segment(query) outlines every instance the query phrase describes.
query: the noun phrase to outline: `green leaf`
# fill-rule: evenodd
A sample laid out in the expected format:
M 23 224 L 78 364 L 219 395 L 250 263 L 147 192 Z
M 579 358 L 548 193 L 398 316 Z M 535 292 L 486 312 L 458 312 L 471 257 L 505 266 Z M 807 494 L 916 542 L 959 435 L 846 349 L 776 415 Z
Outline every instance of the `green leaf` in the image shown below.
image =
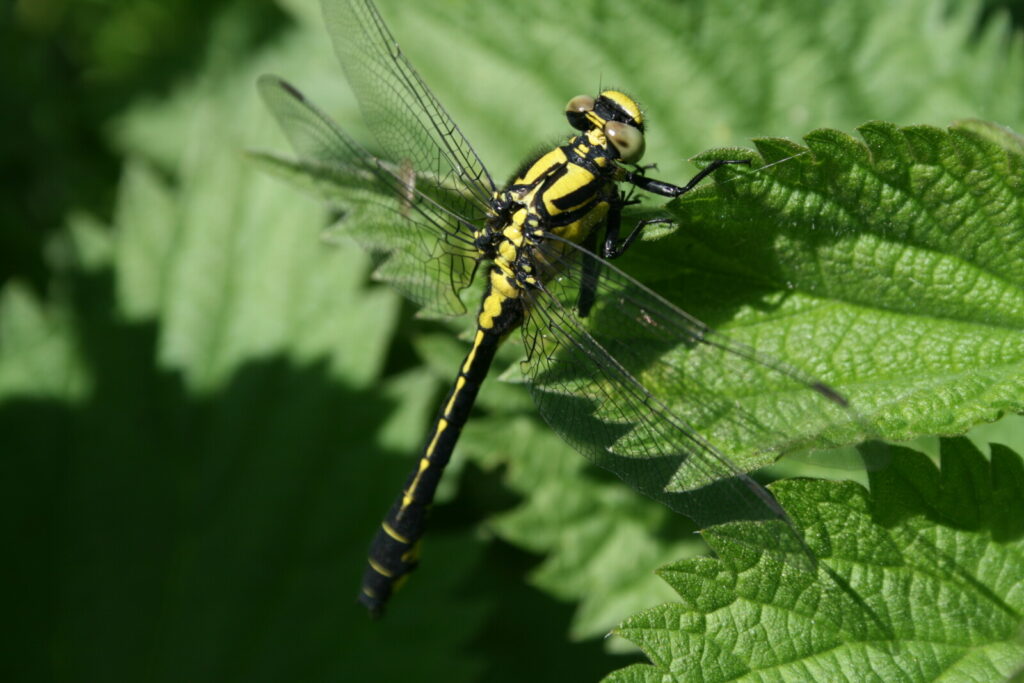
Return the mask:
M 601 637 L 621 616 L 668 598 L 665 586 L 657 581 L 651 569 L 672 559 L 693 555 L 703 549 L 686 520 L 645 498 L 634 495 L 621 481 L 592 466 L 549 429 L 538 430 L 535 418 L 502 415 L 498 417 L 481 417 L 467 423 L 460 444 L 460 457 L 470 458 L 489 468 L 506 463 L 505 485 L 524 498 L 521 504 L 488 520 L 487 527 L 504 540 L 546 558 L 528 576 L 531 583 L 561 600 L 580 602 L 569 633 L 576 639 Z
M 173 252 L 179 218 L 176 197 L 150 166 L 140 161 L 129 161 L 123 172 L 115 218 L 117 237 L 118 296 L 122 310 L 128 320 L 150 320 L 159 313 L 166 294 L 166 271 Z
M 680 227 L 675 236 L 631 253 L 625 267 L 662 294 L 740 342 L 827 382 L 850 400 L 858 419 L 831 427 L 827 437 L 839 445 L 872 435 L 901 440 L 929 434 L 956 434 L 1024 407 L 1024 158 L 1016 147 L 1001 147 L 970 128 L 899 127 L 876 122 L 859 128 L 865 143 L 837 131 L 819 130 L 806 136 L 807 147 L 776 138 L 757 140 L 757 150 L 713 150 L 699 159 L 751 158 L 752 168 L 728 166 L 715 173 L 715 181 L 669 206 Z M 797 395 L 765 376 L 760 384 L 746 375 L 721 378 L 721 390 L 741 407 L 781 429 L 800 411 Z M 698 423 L 697 428 L 732 456 L 764 449 L 758 432 L 735 431 L 735 422 L 723 419 L 723 425 Z M 673 355 L 686 357 L 685 347 Z
M 68 312 L 63 306 L 46 306 L 27 288 L 17 283 L 7 283 L 0 291 L 0 403 L 13 397 L 40 397 L 73 400 L 83 398 L 89 391 L 91 373 L 75 347 L 71 333 L 72 327 Z
M 802 527 L 821 562 L 817 576 L 801 572 L 753 550 L 743 522 L 705 536 L 720 557 L 683 561 L 660 571 L 682 600 L 633 616 L 615 632 L 640 646 L 651 659 L 652 665 L 635 665 L 609 676 L 608 681 L 759 680 L 823 680 L 840 676 L 848 680 L 1003 680 L 1024 668 L 1024 642 L 1020 637 L 1024 604 L 1019 587 L 1024 546 L 1024 470 L 1019 454 L 994 446 L 991 464 L 965 439 L 943 442 L 941 470 L 925 457 L 909 451 L 892 453 L 892 467 L 872 473 L 870 494 L 854 484 L 791 479 L 772 489 Z
M 161 319 L 160 356 L 163 365 L 182 370 L 189 384 L 207 389 L 221 384 L 247 359 L 265 357 L 284 348 L 302 363 L 329 357 L 333 372 L 359 385 L 371 382 L 379 371 L 398 306 L 397 296 L 383 289 L 361 290 L 369 259 L 354 249 L 326 249 L 316 240 L 317 228 L 326 224 L 325 212 L 314 203 L 296 198 L 289 190 L 244 162 L 240 152 L 252 140 L 265 138 L 271 131 L 265 118 L 252 116 L 240 121 L 231 116 L 240 107 L 259 112 L 252 86 L 239 77 L 215 99 L 204 93 L 192 110 L 189 143 L 181 154 L 180 185 L 173 194 L 141 162 L 129 166 L 119 201 L 116 229 L 120 234 L 117 264 L 122 305 L 127 315 L 138 320 L 157 314 Z M 380 323 L 361 328 L 348 322 L 376 318 Z
M 72 213 L 68 219 L 68 235 L 73 253 L 79 257 L 81 268 L 86 271 L 96 272 L 108 267 L 112 260 L 112 242 L 110 234 L 105 225 L 93 216 L 82 213 Z

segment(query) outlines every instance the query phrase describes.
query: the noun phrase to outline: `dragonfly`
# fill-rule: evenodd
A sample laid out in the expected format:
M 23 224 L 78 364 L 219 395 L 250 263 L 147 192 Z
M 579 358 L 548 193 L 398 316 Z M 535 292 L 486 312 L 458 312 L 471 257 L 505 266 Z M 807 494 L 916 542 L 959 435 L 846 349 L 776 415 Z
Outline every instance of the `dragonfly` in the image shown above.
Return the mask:
M 773 497 L 713 444 L 707 431 L 739 429 L 773 447 L 800 442 L 843 416 L 847 400 L 822 381 L 717 332 L 611 263 L 629 252 L 650 225 L 671 222 L 667 217 L 646 218 L 623 232 L 623 212 L 644 193 L 671 198 L 682 196 L 723 166 L 749 164 L 751 159 L 717 159 L 682 186 L 655 179 L 639 163 L 645 154 L 644 113 L 633 98 L 615 89 L 571 98 L 563 112 L 572 131 L 561 144 L 525 161 L 506 185 L 497 184 L 466 137 L 402 51 L 371 0 L 323 0 L 322 8 L 333 46 L 375 140 L 372 153 L 284 79 L 266 75 L 259 80 L 260 93 L 296 151 L 296 159 L 271 158 L 290 175 L 305 178 L 342 206 L 348 233 L 376 256 L 378 277 L 389 281 L 430 317 L 464 314 L 466 294 L 474 280 L 483 280 L 471 346 L 428 433 L 420 457 L 372 540 L 358 600 L 375 616 L 382 614 L 391 596 L 417 565 L 433 496 L 499 346 L 516 332 L 524 344 L 521 371 L 541 417 L 576 450 L 641 492 L 691 519 L 701 530 L 734 520 L 756 521 L 771 546 L 797 562 L 814 561 L 795 526 Z M 794 396 L 791 415 L 765 419 L 722 388 L 722 376 L 738 387 L 749 381 Z

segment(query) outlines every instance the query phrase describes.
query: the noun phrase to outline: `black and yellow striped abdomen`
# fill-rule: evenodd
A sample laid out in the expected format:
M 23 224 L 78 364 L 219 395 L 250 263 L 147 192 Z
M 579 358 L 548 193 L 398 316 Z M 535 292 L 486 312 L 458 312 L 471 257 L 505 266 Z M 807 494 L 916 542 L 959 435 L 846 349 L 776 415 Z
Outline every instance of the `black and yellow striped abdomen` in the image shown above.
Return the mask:
M 462 364 L 454 385 L 443 403 L 418 463 L 408 478 L 402 492 L 392 505 L 371 544 L 358 600 L 375 615 L 379 615 L 391 594 L 417 565 L 420 541 L 425 531 L 429 510 L 441 477 L 502 339 L 523 321 L 522 299 L 502 293 L 492 283 L 484 297 L 472 346 Z M 496 266 L 491 269 L 491 283 L 505 277 Z

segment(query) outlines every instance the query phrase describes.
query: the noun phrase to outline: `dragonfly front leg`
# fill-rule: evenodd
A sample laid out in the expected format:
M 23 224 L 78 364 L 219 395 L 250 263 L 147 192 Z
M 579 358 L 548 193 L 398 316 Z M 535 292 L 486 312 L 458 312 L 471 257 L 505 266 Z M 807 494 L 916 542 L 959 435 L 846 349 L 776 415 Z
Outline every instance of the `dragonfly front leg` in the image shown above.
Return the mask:
M 719 168 L 725 165 L 742 164 L 750 164 L 750 159 L 738 160 L 719 160 L 714 161 L 697 173 L 685 186 L 679 186 L 654 179 L 646 177 L 642 171 L 634 171 L 626 173 L 624 180 L 639 188 L 653 193 L 672 198 L 680 196 L 694 189 L 699 182 Z
M 642 169 L 627 173 L 624 180 L 641 189 L 669 197 L 678 197 L 692 190 L 706 177 L 722 166 L 736 164 L 750 164 L 750 160 L 714 160 L 697 174 L 683 187 L 646 177 Z M 640 220 L 622 241 L 618 237 L 619 225 L 609 226 L 602 252 L 603 258 L 611 260 L 620 257 L 642 234 L 643 229 L 649 225 L 671 223 L 671 219 L 665 217 Z
M 580 318 L 586 318 L 594 304 L 596 299 L 596 291 L 598 279 L 600 275 L 600 261 L 595 258 L 583 258 L 580 265 L 581 273 L 581 283 L 577 301 L 577 312 Z M 597 249 L 598 231 L 596 230 L 590 233 L 582 245 L 588 252 L 594 253 Z M 613 205 L 606 220 L 614 218 L 618 222 L 621 218 L 621 212 Z

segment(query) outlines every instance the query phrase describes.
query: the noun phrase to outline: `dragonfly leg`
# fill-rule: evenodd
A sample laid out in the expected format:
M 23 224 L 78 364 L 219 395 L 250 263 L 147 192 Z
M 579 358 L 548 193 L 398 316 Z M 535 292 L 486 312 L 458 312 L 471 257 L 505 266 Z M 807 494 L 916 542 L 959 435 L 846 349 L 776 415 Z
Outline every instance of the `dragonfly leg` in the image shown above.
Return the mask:
M 596 300 L 596 293 L 597 283 L 600 276 L 600 260 L 593 258 L 584 258 L 580 264 L 581 272 L 581 284 L 577 302 L 577 312 L 580 318 L 587 317 Z M 583 241 L 582 246 L 590 252 L 596 252 L 599 232 L 595 230 Z M 610 221 L 614 215 L 616 221 L 620 220 L 621 216 L 620 210 L 615 210 L 617 205 L 613 204 L 606 219 Z
M 638 188 L 664 196 L 677 197 L 692 190 L 706 177 L 722 166 L 734 164 L 749 164 L 750 160 L 720 160 L 713 161 L 698 173 L 685 186 L 678 186 L 644 176 L 647 166 L 626 174 L 625 180 Z M 670 218 L 654 218 L 639 221 L 625 238 L 620 240 L 618 236 L 621 220 L 621 214 L 614 223 L 609 221 L 601 256 L 608 260 L 617 258 L 627 251 L 634 241 L 640 237 L 644 228 L 649 225 L 671 223 Z
M 627 251 L 634 241 L 641 235 L 644 228 L 649 225 L 671 223 L 672 219 L 665 217 L 640 220 L 625 238 L 620 240 L 618 238 L 618 229 L 613 236 L 610 230 L 606 237 L 602 252 L 603 258 L 610 260 L 617 258 Z
M 609 260 L 621 256 L 640 235 L 644 227 L 649 224 L 671 222 L 669 218 L 657 218 L 640 221 L 631 231 L 626 238 L 620 240 L 621 216 L 623 207 L 640 202 L 629 195 L 611 202 L 609 210 L 604 222 L 604 238 L 600 253 L 601 257 Z M 582 262 L 581 287 L 577 303 L 577 311 L 581 318 L 586 318 L 595 301 L 598 282 L 600 275 L 600 261 L 596 259 L 586 259 Z M 597 233 L 593 231 L 581 245 L 595 253 L 597 245 Z
M 677 197 L 690 191 L 702 180 L 719 168 L 725 165 L 740 164 L 750 164 L 750 159 L 738 160 L 724 160 L 720 159 L 713 161 L 700 171 L 683 187 L 646 177 L 642 171 L 634 171 L 626 173 L 624 180 L 644 190 L 667 197 Z

